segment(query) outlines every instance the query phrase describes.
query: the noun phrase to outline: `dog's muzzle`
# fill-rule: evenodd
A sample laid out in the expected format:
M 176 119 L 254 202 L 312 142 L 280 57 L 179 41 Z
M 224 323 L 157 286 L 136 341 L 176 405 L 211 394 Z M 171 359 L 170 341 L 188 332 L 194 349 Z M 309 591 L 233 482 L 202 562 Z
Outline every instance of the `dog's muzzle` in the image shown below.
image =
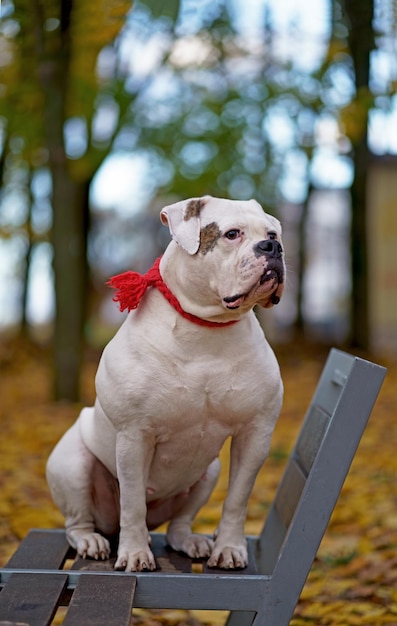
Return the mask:
M 277 240 L 267 239 L 268 240 L 263 240 L 257 243 L 254 247 L 254 252 L 257 257 L 264 255 L 271 258 L 276 258 L 280 259 L 282 255 L 283 250 L 281 244 Z
M 254 253 L 256 257 L 265 256 L 267 261 L 266 269 L 260 279 L 260 283 L 261 285 L 274 277 L 280 285 L 284 280 L 284 268 L 282 260 L 283 249 L 281 245 L 278 241 L 269 239 L 258 242 L 254 247 Z
M 258 257 L 265 256 L 267 261 L 267 266 L 260 279 L 260 283 L 261 285 L 270 280 L 275 279 L 280 286 L 284 281 L 284 268 L 282 260 L 282 256 L 283 250 L 281 244 L 276 240 L 267 239 L 269 240 L 263 240 L 257 243 L 254 247 L 254 254 Z M 280 298 L 275 292 L 271 297 L 271 302 L 275 305 L 279 304 Z
M 253 250 L 256 258 L 265 257 L 266 262 L 266 266 L 262 274 L 259 279 L 259 285 L 261 286 L 272 280 L 279 286 L 284 282 L 284 274 L 283 249 L 280 243 L 276 240 L 269 239 L 260 241 L 254 245 Z M 223 300 L 227 308 L 231 310 L 240 308 L 250 291 L 243 293 L 238 293 L 231 296 L 224 297 Z M 277 287 L 277 292 L 272 293 L 270 297 L 270 301 L 274 306 L 279 303 L 281 293 Z

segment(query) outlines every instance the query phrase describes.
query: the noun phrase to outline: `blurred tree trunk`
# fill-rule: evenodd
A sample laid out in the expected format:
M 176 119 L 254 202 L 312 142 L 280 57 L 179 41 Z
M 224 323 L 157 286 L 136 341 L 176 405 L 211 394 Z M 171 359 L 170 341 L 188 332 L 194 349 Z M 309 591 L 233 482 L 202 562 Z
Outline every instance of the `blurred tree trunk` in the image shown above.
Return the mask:
M 22 290 L 22 303 L 21 308 L 22 312 L 21 327 L 21 334 L 28 336 L 29 332 L 29 326 L 27 316 L 28 293 L 29 289 L 29 279 L 31 264 L 33 249 L 33 239 L 32 216 L 34 200 L 32 190 L 32 179 L 33 173 L 32 168 L 29 168 L 29 175 L 27 183 L 28 209 L 26 220 L 27 241 L 26 246 L 25 259 L 23 271 Z
M 350 342 L 352 346 L 364 349 L 368 349 L 370 342 L 368 276 L 367 206 L 367 177 L 369 162 L 368 135 L 368 112 L 371 98 L 369 89 L 370 69 L 370 53 L 374 46 L 373 18 L 374 6 L 373 0 L 345 0 L 344 5 L 350 24 L 348 40 L 355 73 L 357 120 L 360 124 L 360 131 L 353 142 L 354 178 L 351 189 L 352 214 L 351 235 L 352 300 L 351 304 L 350 329 Z
M 1 190 L 4 184 L 4 176 L 6 159 L 8 155 L 9 148 L 8 141 L 8 137 L 5 133 L 5 135 L 3 139 L 3 143 L 2 150 L 0 154 L 0 190 Z
M 79 396 L 79 380 L 82 361 L 88 271 L 87 240 L 89 221 L 88 195 L 90 184 L 96 172 L 109 153 L 119 131 L 129 118 L 132 95 L 124 89 L 125 77 L 129 70 L 118 54 L 118 38 L 124 26 L 132 4 L 131 0 L 101 0 L 93 4 L 90 0 L 20 0 L 14 3 L 13 15 L 19 27 L 10 38 L 11 62 L 7 67 L 7 89 L 0 92 L 0 113 L 7 121 L 7 131 L 12 137 L 23 138 L 23 158 L 35 167 L 44 165 L 50 169 L 52 180 L 51 194 L 53 218 L 52 233 L 56 302 L 54 342 L 54 391 L 57 399 L 77 400 Z M 112 131 L 98 141 L 93 132 L 93 121 L 104 101 L 113 103 L 118 112 L 118 118 Z M 67 153 L 65 140 L 73 135 L 66 128 L 66 122 L 78 119 L 86 128 L 85 147 L 81 153 L 72 156 Z M 98 56 L 105 47 L 113 48 L 115 64 L 111 74 L 100 76 L 97 67 Z
M 79 400 L 79 379 L 82 362 L 84 340 L 85 300 L 87 268 L 88 189 L 90 181 L 85 180 L 77 182 L 71 178 L 64 146 L 64 123 L 66 118 L 65 107 L 69 83 L 71 46 L 70 41 L 70 24 L 73 0 L 61 0 L 60 25 L 61 35 L 52 41 L 53 45 L 45 45 L 44 41 L 39 53 L 39 76 L 44 95 L 44 105 L 46 138 L 53 189 L 52 199 L 53 215 L 52 240 L 54 257 L 53 262 L 55 282 L 56 306 L 54 337 L 54 391 L 56 399 Z M 44 21 L 40 13 L 41 8 L 39 0 L 35 0 L 38 22 L 37 27 L 42 30 Z
M 54 365 L 55 369 L 54 390 L 56 399 L 78 400 L 80 373 L 83 359 L 84 337 L 84 327 L 86 308 L 87 278 L 88 273 L 87 260 L 88 194 L 89 182 L 78 183 L 71 180 L 64 169 L 55 167 L 53 173 L 54 194 L 53 199 L 53 225 L 52 238 L 54 253 L 53 268 L 54 266 L 56 315 L 54 333 Z
M 304 283 L 307 260 L 307 225 L 309 213 L 309 204 L 312 192 L 313 192 L 313 186 L 311 182 L 309 182 L 306 198 L 302 206 L 302 210 L 298 227 L 298 259 L 297 282 L 297 314 L 294 326 L 294 330 L 297 335 L 301 335 L 304 331 L 305 324 L 303 306 L 304 308 Z

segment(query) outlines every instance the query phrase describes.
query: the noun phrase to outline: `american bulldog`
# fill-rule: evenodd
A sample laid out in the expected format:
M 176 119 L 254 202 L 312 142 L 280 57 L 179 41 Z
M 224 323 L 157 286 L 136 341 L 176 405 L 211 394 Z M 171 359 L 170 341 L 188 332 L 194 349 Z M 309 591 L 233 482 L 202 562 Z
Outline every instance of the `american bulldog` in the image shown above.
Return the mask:
M 248 500 L 256 477 L 267 456 L 273 429 L 282 403 L 282 385 L 278 363 L 252 310 L 256 303 L 267 309 L 279 302 L 284 286 L 285 270 L 280 221 L 265 213 L 256 201 L 234 201 L 206 196 L 176 203 L 161 209 L 161 222 L 169 228 L 172 240 L 161 258 L 144 277 L 131 271 L 115 277 L 110 284 L 118 290 L 114 299 L 131 312 L 102 354 L 96 377 L 97 398 L 93 407 L 85 408 L 54 449 L 47 463 L 47 478 L 54 501 L 64 515 L 68 541 L 83 558 L 107 559 L 110 551 L 107 537 L 120 532 L 116 569 L 132 571 L 155 570 L 156 564 L 150 548 L 149 530 L 169 520 L 167 539 L 171 547 L 192 557 L 207 558 L 209 567 L 242 568 L 248 564 L 244 525 Z M 218 454 L 228 436 L 232 441 L 228 492 L 214 540 L 192 532 L 191 523 L 214 489 L 220 469 Z

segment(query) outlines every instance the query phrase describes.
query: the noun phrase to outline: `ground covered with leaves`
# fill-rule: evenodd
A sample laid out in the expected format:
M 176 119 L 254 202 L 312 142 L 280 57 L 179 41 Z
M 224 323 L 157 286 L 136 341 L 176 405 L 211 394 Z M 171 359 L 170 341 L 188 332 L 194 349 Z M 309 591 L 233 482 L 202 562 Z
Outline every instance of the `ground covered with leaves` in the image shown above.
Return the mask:
M 292 621 L 292 626 L 351 625 L 376 626 L 384 624 L 397 625 L 397 434 L 396 401 L 397 363 L 378 356 L 373 359 L 389 367 L 389 372 L 309 577 Z M 45 479 L 45 462 L 53 446 L 78 415 L 81 406 L 51 402 L 51 370 L 47 352 L 23 343 L 4 340 L 0 345 L 0 565 L 4 564 L 28 530 L 34 527 L 62 527 L 64 520 L 51 501 Z M 326 357 L 325 350 L 301 345 L 278 350 L 285 387 L 284 405 L 273 439 L 270 457 L 259 475 L 250 502 L 246 530 L 250 534 L 257 533 L 260 529 Z M 222 624 L 225 618 L 225 613 L 193 611 L 135 611 L 132 623 L 138 626 L 193 626 Z M 198 518 L 196 531 L 212 532 L 218 521 L 227 484 L 227 449 L 222 452 L 224 468 L 215 493 Z M 84 403 L 91 404 L 94 398 L 93 382 L 98 354 L 88 358 L 84 376 Z

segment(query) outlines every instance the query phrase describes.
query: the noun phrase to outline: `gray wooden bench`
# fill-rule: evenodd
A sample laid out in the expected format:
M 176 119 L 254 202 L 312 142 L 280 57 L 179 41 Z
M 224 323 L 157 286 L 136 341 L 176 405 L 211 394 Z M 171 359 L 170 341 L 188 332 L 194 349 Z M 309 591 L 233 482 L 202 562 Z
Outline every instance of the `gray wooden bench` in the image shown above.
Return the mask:
M 378 365 L 333 349 L 330 353 L 300 432 L 260 536 L 248 537 L 250 563 L 246 569 L 235 571 L 216 570 L 171 550 L 162 534 L 153 533 L 153 548 L 158 568 L 155 572 L 129 573 L 113 571 L 114 557 L 104 562 L 80 559 L 68 545 L 63 530 L 31 530 L 4 568 L 0 572 L 0 623 L 20 623 L 31 626 L 43 626 L 51 623 L 58 606 L 68 606 L 64 624 L 68 626 L 126 626 L 130 624 L 132 607 L 174 609 L 230 610 L 227 626 L 283 626 L 289 623 L 384 378 L 386 370 Z

